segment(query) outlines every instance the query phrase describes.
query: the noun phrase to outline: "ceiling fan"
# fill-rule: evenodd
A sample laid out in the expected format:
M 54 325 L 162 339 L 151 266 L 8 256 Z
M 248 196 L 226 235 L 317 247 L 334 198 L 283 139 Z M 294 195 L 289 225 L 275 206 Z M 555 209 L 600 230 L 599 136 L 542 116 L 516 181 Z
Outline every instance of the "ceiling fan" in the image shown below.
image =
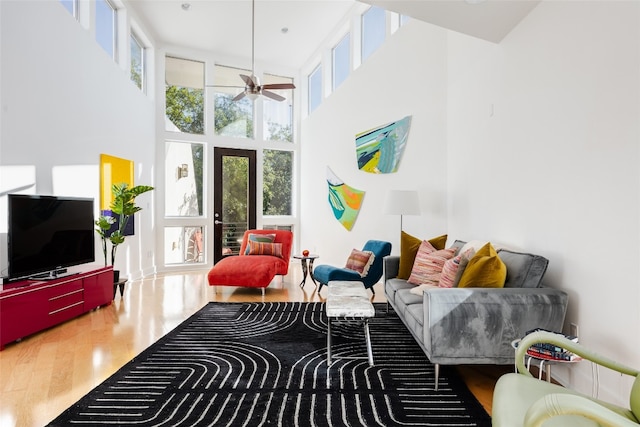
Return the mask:
M 213 87 L 229 87 L 244 88 L 244 90 L 234 97 L 231 101 L 238 101 L 246 96 L 252 100 L 256 99 L 261 95 L 277 101 L 284 101 L 286 98 L 270 90 L 295 89 L 295 85 L 291 83 L 278 83 L 261 85 L 259 79 L 255 74 L 255 53 L 255 0 L 252 0 L 252 58 L 251 77 L 241 73 L 240 76 L 246 86 L 227 86 L 213 85 Z

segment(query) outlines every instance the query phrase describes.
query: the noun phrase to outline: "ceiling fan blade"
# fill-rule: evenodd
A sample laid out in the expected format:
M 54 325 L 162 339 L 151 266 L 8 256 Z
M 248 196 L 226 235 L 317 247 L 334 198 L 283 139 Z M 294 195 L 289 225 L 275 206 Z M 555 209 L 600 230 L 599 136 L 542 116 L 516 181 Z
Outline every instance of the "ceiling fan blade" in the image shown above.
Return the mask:
M 251 77 L 243 74 L 240 74 L 240 76 L 244 82 L 245 82 L 246 86 L 251 86 L 249 87 L 255 86 L 255 83 Z
M 245 97 L 246 94 L 245 91 L 242 91 L 242 92 L 235 96 L 232 100 L 232 102 L 238 101 Z
M 263 85 L 264 90 L 265 89 L 295 89 L 295 85 L 290 83 L 277 83 L 275 84 L 267 84 Z
M 274 100 L 278 101 L 282 101 L 286 99 L 286 98 L 279 95 L 273 92 L 268 91 L 263 89 L 261 92 L 262 94 L 263 95 Z
M 205 87 L 209 87 L 226 88 L 240 88 L 244 89 L 246 86 L 228 85 L 205 85 Z

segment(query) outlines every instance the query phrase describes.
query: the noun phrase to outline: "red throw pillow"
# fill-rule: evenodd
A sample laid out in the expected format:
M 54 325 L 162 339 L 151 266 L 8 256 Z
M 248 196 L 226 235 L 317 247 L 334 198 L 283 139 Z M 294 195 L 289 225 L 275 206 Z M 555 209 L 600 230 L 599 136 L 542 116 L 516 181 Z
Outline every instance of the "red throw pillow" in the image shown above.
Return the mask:
M 274 243 L 260 242 L 248 241 L 248 255 L 269 255 L 278 257 L 282 258 L 282 243 Z

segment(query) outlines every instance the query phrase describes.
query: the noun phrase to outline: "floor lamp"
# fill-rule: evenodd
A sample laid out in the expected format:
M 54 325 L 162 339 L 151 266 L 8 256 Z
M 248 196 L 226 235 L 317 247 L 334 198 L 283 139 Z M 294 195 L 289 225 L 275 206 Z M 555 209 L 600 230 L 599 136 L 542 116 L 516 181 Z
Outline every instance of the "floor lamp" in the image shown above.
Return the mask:
M 418 192 L 410 190 L 390 190 L 387 194 L 384 211 L 387 214 L 391 214 L 400 215 L 400 231 L 402 232 L 403 229 L 402 224 L 402 215 L 419 215 L 420 213 Z

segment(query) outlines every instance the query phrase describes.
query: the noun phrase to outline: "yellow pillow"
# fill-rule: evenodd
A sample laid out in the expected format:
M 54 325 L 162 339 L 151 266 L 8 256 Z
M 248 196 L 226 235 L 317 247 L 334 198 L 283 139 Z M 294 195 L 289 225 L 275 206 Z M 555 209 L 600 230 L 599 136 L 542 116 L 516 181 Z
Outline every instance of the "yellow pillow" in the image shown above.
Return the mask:
M 396 278 L 408 280 L 411 274 L 415 258 L 422 241 L 422 240 L 408 234 L 403 231 L 401 233 L 400 252 L 399 271 Z M 429 240 L 429 242 L 436 250 L 440 250 L 444 249 L 448 235 L 442 235 Z
M 487 243 L 470 259 L 462 275 L 458 284 L 458 288 L 469 288 L 473 287 L 482 288 L 499 288 L 504 287 L 507 270 L 506 266 L 498 256 L 496 251 L 490 243 Z

